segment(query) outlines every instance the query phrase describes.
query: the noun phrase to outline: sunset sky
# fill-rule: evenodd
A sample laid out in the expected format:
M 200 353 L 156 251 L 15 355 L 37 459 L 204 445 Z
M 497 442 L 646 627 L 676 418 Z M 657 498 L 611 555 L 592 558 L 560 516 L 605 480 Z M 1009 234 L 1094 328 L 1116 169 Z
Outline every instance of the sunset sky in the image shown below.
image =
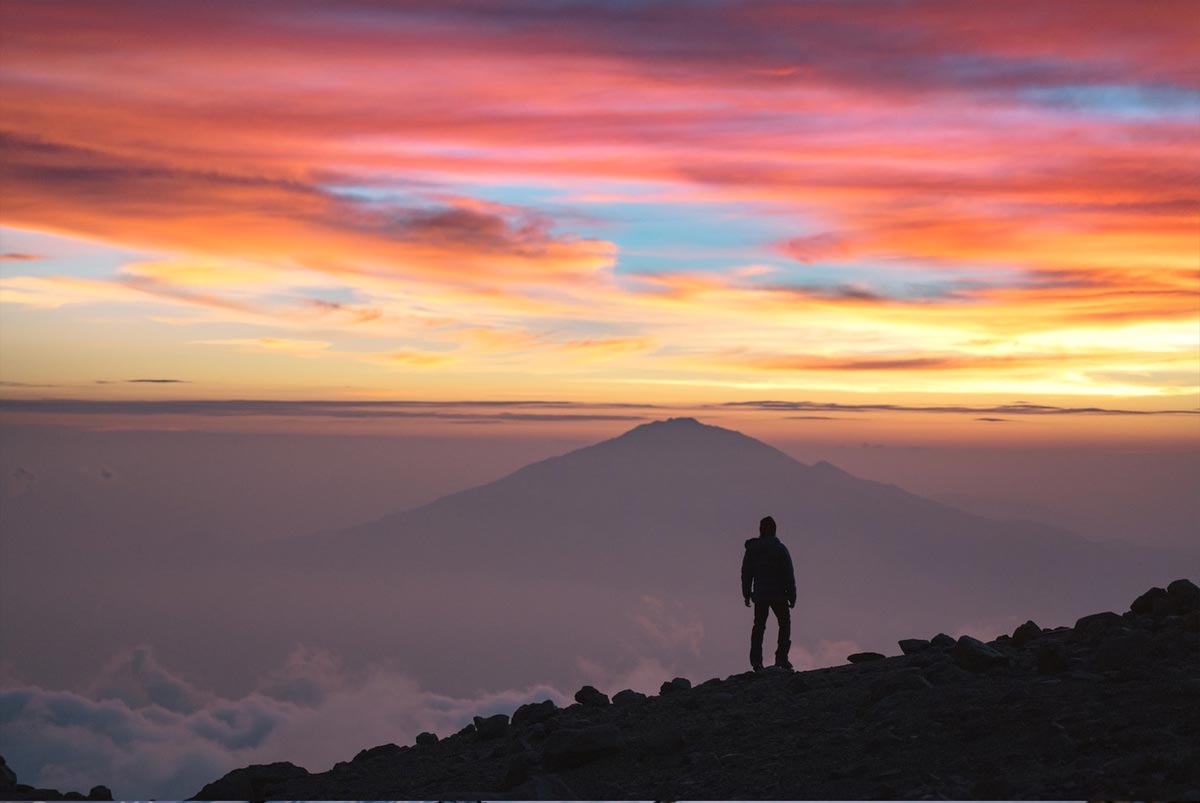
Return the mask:
M 976 420 L 1017 402 L 1140 412 L 1170 410 L 1170 434 L 1195 433 L 1200 373 L 1200 235 L 1196 189 L 1200 133 L 1200 14 L 1193 0 L 1059 3 L 825 2 L 56 2 L 3 2 L 3 167 L 0 242 L 0 395 L 4 399 L 554 400 L 581 403 L 699 404 L 772 400 L 837 404 L 968 405 Z M 1150 427 L 1140 414 L 1120 426 Z

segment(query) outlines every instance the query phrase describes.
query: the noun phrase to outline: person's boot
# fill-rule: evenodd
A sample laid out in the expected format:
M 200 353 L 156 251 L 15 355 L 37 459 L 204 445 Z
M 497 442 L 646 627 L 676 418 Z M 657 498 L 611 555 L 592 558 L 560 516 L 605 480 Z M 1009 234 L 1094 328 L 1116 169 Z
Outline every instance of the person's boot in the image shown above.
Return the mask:
M 795 667 L 788 661 L 788 654 L 790 650 L 790 641 L 779 643 L 776 653 L 774 666 L 791 670 Z

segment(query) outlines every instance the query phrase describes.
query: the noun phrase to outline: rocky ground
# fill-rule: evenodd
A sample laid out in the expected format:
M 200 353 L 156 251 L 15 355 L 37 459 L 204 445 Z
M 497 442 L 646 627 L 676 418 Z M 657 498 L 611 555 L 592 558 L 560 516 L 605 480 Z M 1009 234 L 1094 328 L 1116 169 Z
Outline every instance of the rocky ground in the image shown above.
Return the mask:
M 412 746 L 376 746 L 320 774 L 286 763 L 241 768 L 206 786 L 195 799 L 739 799 L 816 798 L 1200 800 L 1200 589 L 1186 579 L 1142 594 L 1124 614 L 1109 612 L 1083 617 L 1072 627 L 1043 629 L 1031 621 L 988 644 L 967 636 L 901 640 L 901 655 L 856 654 L 847 665 L 806 672 L 770 670 L 692 684 L 681 678 L 664 685 L 657 697 L 621 691 L 611 699 L 587 686 L 576 695 L 577 703 L 561 710 L 548 701 L 482 720 L 445 739 L 423 733 Z

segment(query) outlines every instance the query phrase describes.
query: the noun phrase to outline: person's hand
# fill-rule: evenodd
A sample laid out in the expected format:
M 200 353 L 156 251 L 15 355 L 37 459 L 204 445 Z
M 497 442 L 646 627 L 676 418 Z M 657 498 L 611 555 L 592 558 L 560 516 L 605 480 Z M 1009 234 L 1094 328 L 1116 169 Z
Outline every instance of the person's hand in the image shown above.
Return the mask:
M 744 597 L 744 603 L 745 607 L 750 607 L 750 600 L 748 597 Z

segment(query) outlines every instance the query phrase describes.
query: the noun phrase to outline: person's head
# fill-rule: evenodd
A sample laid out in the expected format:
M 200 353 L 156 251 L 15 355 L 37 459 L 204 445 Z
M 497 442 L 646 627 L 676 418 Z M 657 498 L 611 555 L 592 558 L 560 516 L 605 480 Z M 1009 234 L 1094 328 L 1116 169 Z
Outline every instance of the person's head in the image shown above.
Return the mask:
M 774 519 L 770 516 L 766 516 L 760 520 L 759 527 L 760 537 L 776 537 L 776 524 Z

